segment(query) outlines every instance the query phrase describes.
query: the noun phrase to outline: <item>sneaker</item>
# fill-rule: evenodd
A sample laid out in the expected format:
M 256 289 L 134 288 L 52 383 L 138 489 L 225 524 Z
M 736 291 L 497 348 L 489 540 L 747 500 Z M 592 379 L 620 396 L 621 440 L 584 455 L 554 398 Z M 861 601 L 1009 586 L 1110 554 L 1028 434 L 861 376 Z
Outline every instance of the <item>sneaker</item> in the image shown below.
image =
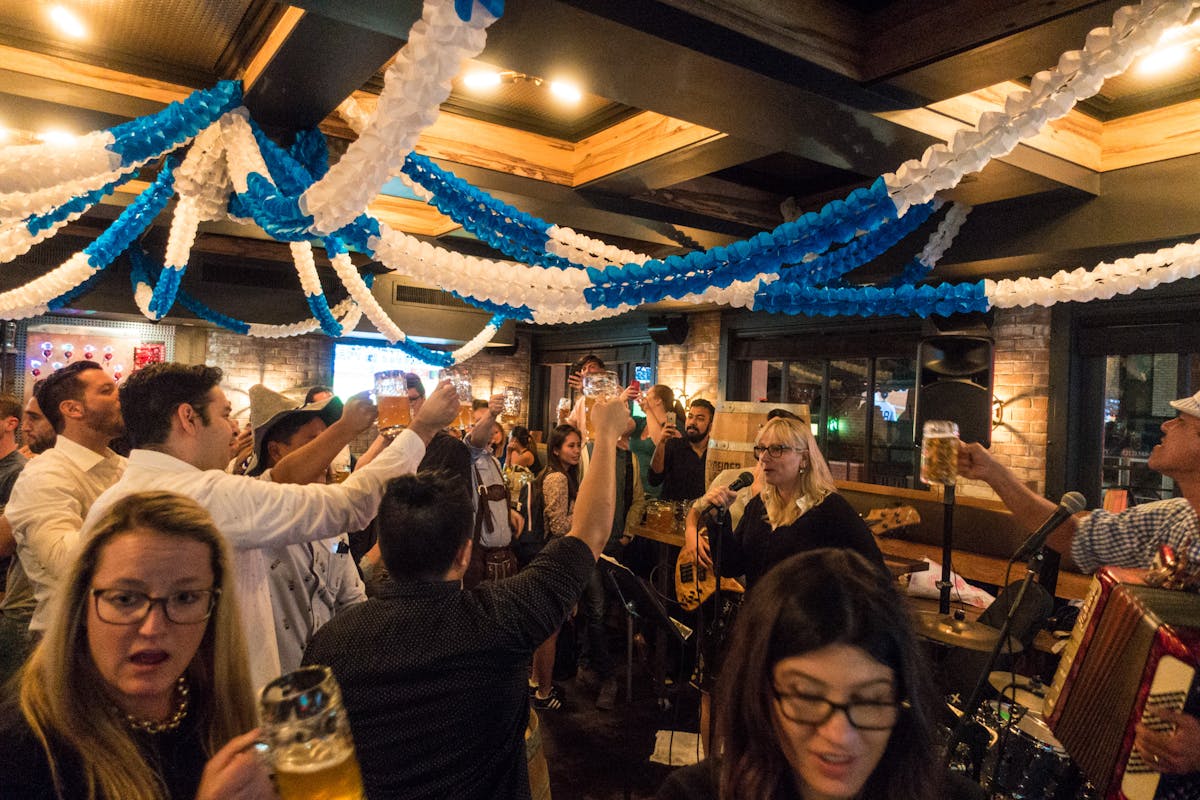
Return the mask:
M 534 695 L 531 701 L 533 708 L 540 711 L 558 711 L 564 708 L 562 697 L 557 687 L 553 687 L 549 695 L 544 698 Z

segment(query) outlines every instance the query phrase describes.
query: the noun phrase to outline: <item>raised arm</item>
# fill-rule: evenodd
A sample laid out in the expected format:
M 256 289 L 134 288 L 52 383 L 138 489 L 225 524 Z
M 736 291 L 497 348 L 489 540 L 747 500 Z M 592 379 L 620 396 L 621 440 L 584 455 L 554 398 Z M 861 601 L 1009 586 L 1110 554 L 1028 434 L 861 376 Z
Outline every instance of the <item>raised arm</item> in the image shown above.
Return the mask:
M 579 490 L 575 505 L 570 536 L 582 539 L 591 549 L 594 557 L 598 558 L 608 541 L 615 512 L 616 441 L 633 425 L 627 405 L 619 398 L 597 402 L 592 410 L 595 441 L 590 464 Z
M 1037 494 L 1018 479 L 1012 471 L 995 461 L 987 450 L 978 443 L 962 443 L 959 448 L 958 463 L 959 474 L 971 479 L 982 480 L 989 485 L 1012 514 L 1019 525 L 1032 532 L 1057 509 L 1057 504 Z M 1053 549 L 1069 554 L 1071 541 L 1076 529 L 1075 518 L 1069 518 L 1056 529 L 1047 542 Z
M 376 416 L 376 408 L 370 399 L 368 393 L 364 392 L 350 398 L 345 404 L 341 417 L 311 441 L 284 456 L 271 470 L 272 479 L 278 482 L 304 484 L 320 481 L 339 452 L 361 433 L 369 428 Z
M 489 449 L 494 420 L 503 412 L 505 398 L 503 394 L 496 394 L 490 398 L 486 414 L 477 421 L 467 438 L 467 443 L 477 450 Z

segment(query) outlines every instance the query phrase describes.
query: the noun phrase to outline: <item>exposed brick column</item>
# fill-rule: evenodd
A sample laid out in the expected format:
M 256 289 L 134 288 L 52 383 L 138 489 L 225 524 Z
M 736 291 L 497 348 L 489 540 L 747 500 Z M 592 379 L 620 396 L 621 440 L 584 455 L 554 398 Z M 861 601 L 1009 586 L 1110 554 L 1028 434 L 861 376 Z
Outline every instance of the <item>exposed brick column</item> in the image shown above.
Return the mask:
M 689 335 L 682 345 L 658 345 L 657 381 L 677 390 L 683 390 L 690 399 L 700 397 L 715 403 L 719 399 L 717 395 L 721 326 L 721 311 L 713 311 L 689 315 Z

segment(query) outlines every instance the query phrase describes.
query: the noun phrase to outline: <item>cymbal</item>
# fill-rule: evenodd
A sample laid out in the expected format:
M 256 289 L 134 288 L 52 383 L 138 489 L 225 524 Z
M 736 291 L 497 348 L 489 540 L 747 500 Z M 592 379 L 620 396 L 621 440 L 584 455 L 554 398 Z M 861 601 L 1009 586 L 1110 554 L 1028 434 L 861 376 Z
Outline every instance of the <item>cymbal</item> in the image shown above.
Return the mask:
M 1046 686 L 1039 681 L 1028 676 L 1018 675 L 1005 671 L 994 671 L 989 674 L 989 684 L 999 692 L 1002 698 L 1016 703 L 1032 711 L 1042 713 L 1044 706 L 1044 697 Z
M 917 634 L 931 640 L 971 650 L 984 651 L 991 651 L 1000 637 L 998 630 L 982 623 L 965 619 L 957 619 L 952 615 L 943 615 L 933 612 L 921 611 L 916 614 Z M 1023 649 L 1021 643 L 1010 638 L 1008 652 L 1018 652 Z

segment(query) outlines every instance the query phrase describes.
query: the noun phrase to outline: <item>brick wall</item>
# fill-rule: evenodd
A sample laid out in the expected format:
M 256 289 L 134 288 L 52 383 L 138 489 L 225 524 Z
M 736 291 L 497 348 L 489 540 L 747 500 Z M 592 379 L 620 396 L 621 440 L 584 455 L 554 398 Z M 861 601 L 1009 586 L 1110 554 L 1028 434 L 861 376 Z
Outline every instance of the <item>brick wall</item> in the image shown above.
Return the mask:
M 657 380 L 677 390 L 682 389 L 689 399 L 699 397 L 715 402 L 719 399 L 717 395 L 721 325 L 721 311 L 689 314 L 689 334 L 683 345 L 662 345 L 658 346 Z
M 486 350 L 468 360 L 463 366 L 468 369 L 471 377 L 473 394 L 477 398 L 487 398 L 496 393 L 501 393 L 507 386 L 515 387 L 521 390 L 523 399 L 518 424 L 527 426 L 530 402 L 531 348 L 531 335 L 527 333 L 517 333 L 517 352 L 510 356 L 494 355 Z M 506 422 L 506 429 L 512 425 Z
M 311 335 L 281 339 L 261 339 L 220 331 L 211 331 L 208 335 L 205 363 L 222 368 L 225 374 L 223 388 L 233 405 L 235 417 L 242 420 L 248 419 L 248 391 L 251 385 L 260 383 L 273 390 L 301 400 L 309 387 L 315 384 L 328 384 L 332 379 L 332 340 L 322 335 Z
M 1049 346 L 1051 311 L 1045 308 L 997 310 L 993 330 L 995 341 L 995 359 L 994 396 L 1003 402 L 1003 422 L 993 429 L 993 441 L 990 450 L 996 460 L 1012 469 L 1017 476 L 1039 494 L 1044 493 L 1049 409 Z M 959 489 L 966 494 L 995 497 L 989 488 L 978 482 L 968 482 Z

